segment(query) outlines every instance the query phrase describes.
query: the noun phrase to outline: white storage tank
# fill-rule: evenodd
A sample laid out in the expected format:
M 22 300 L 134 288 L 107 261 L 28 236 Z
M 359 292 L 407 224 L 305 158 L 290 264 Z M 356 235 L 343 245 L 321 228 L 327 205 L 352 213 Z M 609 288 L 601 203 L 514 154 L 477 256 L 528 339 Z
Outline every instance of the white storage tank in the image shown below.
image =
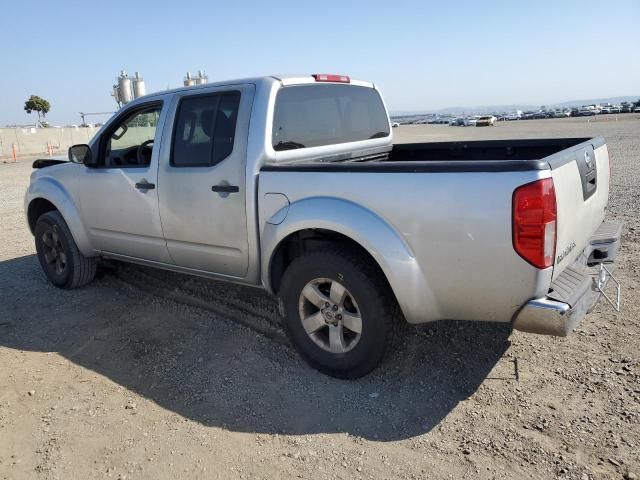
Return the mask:
M 199 70 L 198 73 L 198 75 L 195 80 L 196 85 L 199 85 L 208 83 L 208 78 L 204 72 L 203 70 Z
M 118 90 L 120 100 L 122 104 L 126 104 L 132 101 L 133 99 L 131 83 L 131 79 L 127 75 L 126 71 L 123 70 L 118 78 Z
M 140 76 L 139 72 L 135 72 L 135 77 L 133 80 L 133 97 L 136 98 L 143 97 L 146 93 L 146 89 L 144 79 Z

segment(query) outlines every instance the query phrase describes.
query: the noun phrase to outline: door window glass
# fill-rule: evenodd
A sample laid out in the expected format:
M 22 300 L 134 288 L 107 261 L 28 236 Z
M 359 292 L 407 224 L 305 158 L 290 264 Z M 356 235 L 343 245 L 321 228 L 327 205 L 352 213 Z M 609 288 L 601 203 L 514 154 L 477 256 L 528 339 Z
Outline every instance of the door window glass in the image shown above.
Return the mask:
M 150 164 L 154 146 L 153 144 L 162 105 L 155 105 L 137 111 L 123 120 L 109 136 L 105 154 L 105 165 L 111 167 L 123 167 L 146 166 Z
M 195 95 L 184 98 L 180 103 L 176 119 L 171 158 L 171 164 L 178 167 L 193 166 L 212 166 L 222 161 L 230 155 L 233 149 L 240 96 L 239 91 L 221 94 L 209 95 Z

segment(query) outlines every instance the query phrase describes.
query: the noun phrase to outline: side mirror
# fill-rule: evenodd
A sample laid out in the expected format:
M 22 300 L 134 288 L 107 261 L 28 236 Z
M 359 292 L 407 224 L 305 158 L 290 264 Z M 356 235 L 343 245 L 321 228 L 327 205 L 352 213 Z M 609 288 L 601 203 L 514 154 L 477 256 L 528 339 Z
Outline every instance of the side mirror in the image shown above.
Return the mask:
M 95 166 L 95 164 L 90 147 L 85 144 L 78 144 L 70 147 L 68 151 L 68 157 L 71 162 L 84 164 L 86 167 Z

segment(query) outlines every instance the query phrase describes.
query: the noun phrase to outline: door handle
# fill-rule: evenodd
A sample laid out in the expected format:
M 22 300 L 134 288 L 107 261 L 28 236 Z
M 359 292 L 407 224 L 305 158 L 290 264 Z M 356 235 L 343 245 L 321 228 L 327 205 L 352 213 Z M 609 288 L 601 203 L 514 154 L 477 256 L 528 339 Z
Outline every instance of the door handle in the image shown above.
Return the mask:
M 239 192 L 239 187 L 234 185 L 214 185 L 216 186 L 212 186 L 212 191 L 220 193 L 235 193 Z
M 140 190 L 150 190 L 155 189 L 155 184 L 151 183 L 149 183 L 145 180 L 142 181 L 135 184 L 135 188 L 136 188 Z

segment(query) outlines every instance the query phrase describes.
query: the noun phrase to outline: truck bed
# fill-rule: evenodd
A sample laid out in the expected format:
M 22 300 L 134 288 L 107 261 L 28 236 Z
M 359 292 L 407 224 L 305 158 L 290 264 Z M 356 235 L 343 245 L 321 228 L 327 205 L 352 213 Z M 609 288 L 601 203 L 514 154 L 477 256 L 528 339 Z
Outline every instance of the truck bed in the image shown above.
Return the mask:
M 318 159 L 312 161 L 266 165 L 262 170 L 295 171 L 321 171 L 400 172 L 511 172 L 554 169 L 575 160 L 575 148 L 590 146 L 593 150 L 604 144 L 603 138 L 554 138 L 552 139 L 533 139 L 416 143 L 394 145 L 390 151 L 369 155 L 341 158 L 337 157 Z
M 551 283 L 576 261 L 604 219 L 609 183 L 609 158 L 603 138 L 549 139 L 422 143 L 394 145 L 390 150 L 346 158 L 307 159 L 289 163 L 265 165 L 261 170 L 259 199 L 269 192 L 278 192 L 286 197 L 289 208 L 288 219 L 306 215 L 317 215 L 326 209 L 338 212 L 348 212 L 351 205 L 364 206 L 362 210 L 350 216 L 348 222 L 360 221 L 370 215 L 385 222 L 406 245 L 421 268 L 420 272 L 410 277 L 399 294 L 408 296 L 407 304 L 416 306 L 415 310 L 404 312 L 415 323 L 444 318 L 496 321 L 508 321 L 527 300 L 546 296 Z M 513 247 L 512 214 L 514 192 L 517 188 L 543 178 L 553 178 L 557 205 L 557 236 L 553 267 L 538 269 L 519 256 Z M 315 210 L 312 205 L 315 200 L 332 204 Z M 426 290 L 434 296 L 430 299 L 422 299 Z M 332 229 L 332 224 L 318 227 Z
M 499 161 L 522 160 L 539 160 L 575 146 L 579 144 L 591 140 L 588 138 L 559 138 L 553 139 L 492 140 L 484 141 L 452 142 L 415 143 L 394 145 L 387 161 L 395 162 L 418 161 Z

